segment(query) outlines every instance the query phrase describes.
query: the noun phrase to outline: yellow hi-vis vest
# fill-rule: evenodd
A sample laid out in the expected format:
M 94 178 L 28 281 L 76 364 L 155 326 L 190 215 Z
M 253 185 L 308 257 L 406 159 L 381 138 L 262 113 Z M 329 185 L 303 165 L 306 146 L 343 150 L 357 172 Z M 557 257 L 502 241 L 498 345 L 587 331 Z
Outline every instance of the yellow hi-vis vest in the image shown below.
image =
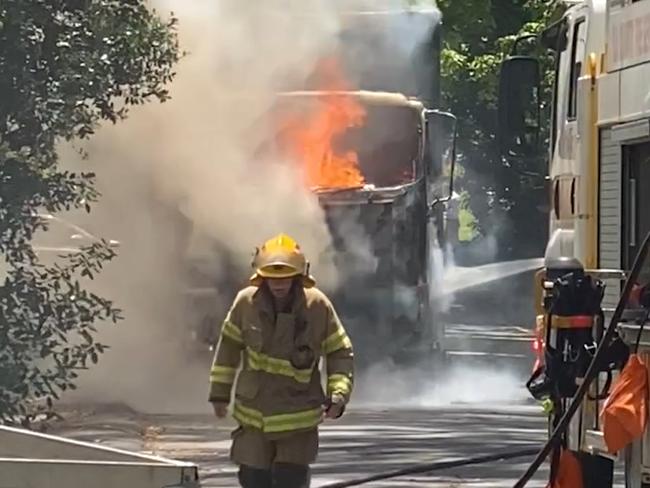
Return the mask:
M 329 299 L 317 288 L 300 289 L 288 313 L 274 313 L 272 299 L 264 289 L 251 286 L 239 292 L 223 323 L 211 370 L 209 401 L 229 402 L 236 376 L 234 418 L 243 426 L 258 429 L 271 435 L 314 428 L 320 423 L 322 406 L 328 398 L 348 403 L 353 387 L 353 351 L 351 342 Z M 312 363 L 295 365 L 291 360 L 298 346 L 305 346 L 313 352 Z M 327 393 L 322 390 L 319 363 L 321 356 L 326 359 Z

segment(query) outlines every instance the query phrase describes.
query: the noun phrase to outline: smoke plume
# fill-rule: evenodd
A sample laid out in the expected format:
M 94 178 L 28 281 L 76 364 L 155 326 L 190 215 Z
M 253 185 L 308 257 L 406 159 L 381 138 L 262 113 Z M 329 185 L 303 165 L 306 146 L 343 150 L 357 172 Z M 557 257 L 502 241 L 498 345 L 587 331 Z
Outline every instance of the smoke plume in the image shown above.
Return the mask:
M 209 291 L 220 281 L 235 276 L 235 283 L 245 286 L 254 247 L 269 236 L 283 231 L 296 238 L 312 261 L 312 270 L 322 287 L 335 288 L 339 279 L 331 261 L 331 238 L 317 200 L 306 190 L 299 174 L 283 161 L 255 161 L 254 152 L 269 131 L 261 119 L 272 104 L 276 91 L 302 85 L 318 61 L 336 47 L 336 36 L 343 21 L 339 4 L 320 0 L 274 2 L 275 8 L 266 8 L 267 2 L 196 0 L 155 0 L 152 5 L 160 12 L 172 11 L 179 18 L 181 47 L 189 53 L 179 64 L 169 102 L 133 108 L 127 121 L 101 128 L 84 148 L 90 155 L 83 163 L 69 146 L 61 146 L 62 161 L 69 167 L 95 170 L 102 197 L 89 216 L 77 214 L 65 216 L 97 236 L 120 241 L 119 257 L 90 286 L 122 307 L 126 320 L 116 326 L 102 326 L 99 340 L 111 346 L 95 367 L 81 377 L 80 391 L 66 398 L 71 401 L 122 402 L 143 411 L 207 410 L 207 358 L 192 353 L 192 322 L 205 311 L 197 306 L 201 292 L 204 306 L 213 311 L 205 328 L 217 328 L 236 290 Z M 195 301 L 185 300 L 183 259 L 190 257 L 200 270 L 203 289 L 195 291 Z M 408 36 L 401 36 L 400 49 L 415 49 L 421 31 L 414 25 Z M 382 2 L 382 8 L 403 7 L 400 1 Z M 359 0 L 344 3 L 349 9 L 366 4 Z M 306 15 L 286 15 L 299 9 Z M 189 249 L 190 256 L 182 255 L 180 249 Z
M 513 369 L 505 369 L 500 366 L 457 364 L 443 370 L 433 368 L 427 372 L 417 368 L 399 368 L 387 361 L 381 364 L 377 364 L 368 370 L 357 386 L 352 404 L 358 407 L 374 407 L 437 408 L 451 407 L 462 404 L 468 404 L 483 407 L 494 405 L 510 405 L 527 400 L 528 396 L 521 380 L 521 376 Z

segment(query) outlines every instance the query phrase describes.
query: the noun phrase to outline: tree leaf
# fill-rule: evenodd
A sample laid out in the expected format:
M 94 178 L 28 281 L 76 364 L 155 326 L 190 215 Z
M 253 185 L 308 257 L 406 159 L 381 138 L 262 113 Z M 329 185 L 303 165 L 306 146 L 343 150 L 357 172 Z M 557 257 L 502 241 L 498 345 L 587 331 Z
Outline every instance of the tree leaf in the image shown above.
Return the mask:
M 83 209 L 88 213 L 99 198 L 93 173 L 72 173 L 61 169 L 57 147 L 58 142 L 90 137 L 102 122 L 117 122 L 127 115 L 128 99 L 138 104 L 159 99 L 173 76 L 173 68 L 180 57 L 177 35 L 172 25 L 152 11 L 145 0 L 81 2 L 45 2 L 41 0 L 2 2 L 0 9 L 0 111 L 3 120 L 0 129 L 0 248 L 8 272 L 0 284 L 0 402 L 0 422 L 9 422 L 18 417 L 27 423 L 35 410 L 33 398 L 41 398 L 49 410 L 58 393 L 74 386 L 68 381 L 76 377 L 74 371 L 90 359 L 95 364 L 102 349 L 92 347 L 96 330 L 92 325 L 118 320 L 118 313 L 111 303 L 86 291 L 78 280 L 94 279 L 104 263 L 117 255 L 104 241 L 91 244 L 80 253 L 69 254 L 57 264 L 44 266 L 32 246 L 32 240 L 39 230 L 46 230 L 51 220 L 44 213 L 54 215 L 64 210 Z M 77 334 L 84 338 L 81 344 L 67 342 Z M 40 369 L 33 366 L 33 358 L 39 358 Z

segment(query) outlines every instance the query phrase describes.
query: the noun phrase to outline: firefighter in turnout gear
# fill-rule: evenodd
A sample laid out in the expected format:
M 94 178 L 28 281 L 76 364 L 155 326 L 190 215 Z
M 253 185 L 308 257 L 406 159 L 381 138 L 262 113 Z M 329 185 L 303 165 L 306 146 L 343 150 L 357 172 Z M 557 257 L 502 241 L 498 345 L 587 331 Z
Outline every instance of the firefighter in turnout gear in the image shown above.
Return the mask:
M 310 464 L 315 461 L 318 449 L 318 425 L 326 418 L 337 418 L 341 416 L 350 397 L 353 385 L 353 351 L 351 342 L 329 299 L 315 287 L 315 280 L 309 275 L 309 265 L 298 244 L 287 235 L 281 234 L 269 240 L 256 252 L 253 262 L 255 273 L 250 279 L 250 285 L 238 293 L 223 323 L 211 370 L 209 399 L 218 418 L 225 417 L 234 386 L 233 416 L 239 425 L 232 435 L 231 460 L 239 466 L 239 482 L 243 488 L 308 488 L 310 483 Z M 327 393 L 322 390 L 319 363 L 321 357 L 325 359 L 327 379 Z

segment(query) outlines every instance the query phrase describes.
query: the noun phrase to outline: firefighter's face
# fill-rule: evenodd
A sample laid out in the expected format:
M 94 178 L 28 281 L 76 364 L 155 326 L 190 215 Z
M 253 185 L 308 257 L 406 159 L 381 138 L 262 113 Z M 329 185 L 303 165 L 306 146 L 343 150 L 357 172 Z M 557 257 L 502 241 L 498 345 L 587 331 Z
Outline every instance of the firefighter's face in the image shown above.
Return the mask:
M 268 279 L 267 282 L 270 291 L 273 296 L 277 299 L 281 299 L 285 298 L 289 295 L 293 282 L 293 278 L 278 278 L 276 279 Z

